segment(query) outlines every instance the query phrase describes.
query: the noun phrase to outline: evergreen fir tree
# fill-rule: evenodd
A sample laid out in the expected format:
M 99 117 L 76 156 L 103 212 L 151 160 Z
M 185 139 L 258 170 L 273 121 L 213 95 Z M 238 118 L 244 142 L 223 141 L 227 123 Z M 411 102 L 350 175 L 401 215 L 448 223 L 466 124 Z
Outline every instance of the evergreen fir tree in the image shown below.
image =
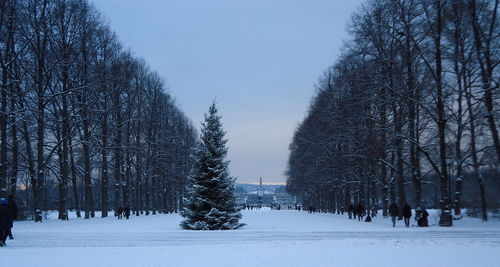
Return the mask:
M 226 230 L 237 229 L 245 225 L 240 223 L 241 215 L 236 205 L 234 193 L 234 179 L 229 176 L 228 166 L 229 162 L 226 159 L 227 153 L 226 140 L 224 139 L 225 133 L 222 128 L 221 118 L 217 113 L 216 103 L 214 102 L 205 115 L 205 121 L 202 125 L 201 134 L 201 140 L 196 148 L 194 172 L 190 179 L 190 183 L 188 187 L 188 198 L 184 209 L 181 213 L 185 219 L 181 222 L 182 229 L 197 230 Z

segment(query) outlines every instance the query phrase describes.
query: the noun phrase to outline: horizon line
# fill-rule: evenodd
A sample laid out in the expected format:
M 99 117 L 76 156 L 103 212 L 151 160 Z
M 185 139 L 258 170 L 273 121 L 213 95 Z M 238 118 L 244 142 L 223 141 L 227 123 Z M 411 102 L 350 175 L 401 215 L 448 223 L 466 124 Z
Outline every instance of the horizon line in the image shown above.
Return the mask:
M 285 185 L 286 187 L 286 182 L 264 182 L 261 184 L 266 185 Z M 237 182 L 237 184 L 243 184 L 258 185 L 261 183 L 257 182 Z

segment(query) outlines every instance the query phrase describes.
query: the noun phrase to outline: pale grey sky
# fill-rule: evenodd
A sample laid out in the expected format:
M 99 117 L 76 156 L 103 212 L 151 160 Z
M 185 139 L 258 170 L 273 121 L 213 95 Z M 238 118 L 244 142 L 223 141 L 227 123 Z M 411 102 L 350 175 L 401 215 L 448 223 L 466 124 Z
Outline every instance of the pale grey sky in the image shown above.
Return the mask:
M 165 78 L 170 87 L 169 91 L 176 99 L 177 103 L 198 127 L 212 100 L 217 100 L 229 142 L 229 155 L 231 175 L 238 177 L 238 182 L 257 182 L 260 176 L 266 182 L 280 183 L 286 181 L 284 174 L 289 151 L 288 146 L 298 122 L 302 120 L 314 91 L 314 85 L 320 75 L 334 60 L 347 36 L 346 27 L 352 13 L 361 4 L 360 0 L 94 0 L 95 5 L 103 12 L 125 47 L 131 49 L 136 56 L 144 58 L 151 68 Z

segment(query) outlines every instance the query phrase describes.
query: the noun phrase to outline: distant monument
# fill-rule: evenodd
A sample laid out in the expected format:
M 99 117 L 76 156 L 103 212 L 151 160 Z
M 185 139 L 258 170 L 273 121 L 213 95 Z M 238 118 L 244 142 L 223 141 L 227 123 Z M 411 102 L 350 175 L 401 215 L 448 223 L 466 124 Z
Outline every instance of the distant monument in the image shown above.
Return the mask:
M 260 177 L 259 190 L 258 194 L 260 198 L 261 196 L 261 199 L 264 193 L 264 191 L 262 185 L 262 177 Z
M 295 205 L 296 201 L 294 201 L 293 197 L 286 193 L 284 189 L 277 192 L 276 189 L 280 186 L 276 185 L 265 185 L 263 182 L 263 178 L 259 176 L 259 183 L 248 184 L 248 191 L 243 191 L 238 194 L 238 205 L 242 206 L 263 207 L 269 207 L 277 205 Z
M 264 193 L 262 185 L 262 177 L 260 177 L 260 180 L 258 194 L 258 198 L 257 203 L 258 207 L 262 207 L 263 205 L 263 197 Z

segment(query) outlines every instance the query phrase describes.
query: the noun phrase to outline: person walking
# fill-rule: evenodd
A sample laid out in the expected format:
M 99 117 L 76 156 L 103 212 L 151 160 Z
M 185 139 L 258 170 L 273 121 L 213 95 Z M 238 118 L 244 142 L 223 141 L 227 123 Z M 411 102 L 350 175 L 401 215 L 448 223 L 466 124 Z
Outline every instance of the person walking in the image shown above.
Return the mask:
M 351 202 L 348 206 L 348 213 L 349 219 L 352 219 L 352 216 L 354 211 L 354 207 Z M 354 216 L 355 218 L 355 215 Z
M 390 205 L 389 210 L 389 214 L 390 214 L 393 225 L 394 228 L 396 224 L 396 220 L 399 215 L 399 209 L 398 205 L 394 202 Z
M 402 213 L 403 213 L 404 220 L 406 227 L 409 227 L 410 225 L 410 219 L 412 215 L 412 211 L 410 206 L 406 203 L 405 203 L 403 207 Z
M 18 208 L 13 195 L 9 195 L 8 198 L 8 207 L 13 221 L 16 221 L 17 219 Z M 8 234 L 8 236 L 10 240 L 14 239 L 11 229 L 13 228 L 10 228 L 10 230 Z
M 12 224 L 12 218 L 8 205 L 8 200 L 5 198 L 1 198 L 0 201 L 0 247 L 2 246 L 6 246 L 6 240 L 13 225 Z
M 358 203 L 357 207 L 356 208 L 356 212 L 358 217 L 358 221 L 361 221 L 363 219 L 364 207 L 361 203 Z
M 123 209 L 120 205 L 120 208 L 119 206 L 115 212 L 115 216 L 118 218 L 116 219 L 122 219 Z
M 127 205 L 124 210 L 124 214 L 127 220 L 129 219 L 130 215 L 131 211 L 130 213 L 130 209 L 128 205 Z

